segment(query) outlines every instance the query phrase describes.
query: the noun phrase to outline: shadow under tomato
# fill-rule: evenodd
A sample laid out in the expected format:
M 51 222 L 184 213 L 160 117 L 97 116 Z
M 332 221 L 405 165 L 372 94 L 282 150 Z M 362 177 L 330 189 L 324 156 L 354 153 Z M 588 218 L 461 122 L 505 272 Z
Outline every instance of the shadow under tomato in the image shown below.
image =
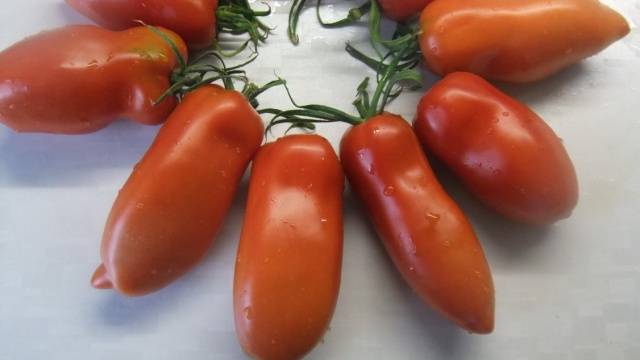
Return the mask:
M 59 2 L 61 3 L 56 4 L 56 10 L 60 15 L 61 19 L 67 24 L 93 24 L 90 20 L 74 10 L 73 8 L 64 2 Z
M 545 103 L 557 97 L 569 89 L 581 88 L 580 81 L 589 78 L 589 64 L 580 62 L 561 71 L 549 77 L 536 82 L 523 84 L 495 83 L 500 89 L 530 107 L 535 107 L 536 105 Z
M 96 311 L 103 324 L 109 327 L 116 327 L 121 330 L 125 328 L 132 331 L 138 329 L 156 325 L 159 319 L 165 313 L 176 307 L 181 306 L 180 302 L 189 292 L 192 285 L 185 281 L 180 281 L 167 288 L 163 289 L 156 293 L 141 297 L 128 298 L 114 292 L 108 294 L 98 303 Z
M 412 346 L 418 345 L 424 349 L 411 349 L 422 354 L 437 352 L 440 358 L 451 359 L 464 352 L 468 345 L 469 335 L 463 330 L 426 305 L 408 285 L 397 270 L 387 253 L 364 209 L 358 198 L 349 190 L 345 197 L 345 223 L 357 227 L 359 238 L 346 238 L 345 241 L 354 241 L 360 239 L 364 244 L 359 245 L 369 247 L 371 255 L 383 270 L 384 274 L 374 280 L 387 282 L 376 288 L 387 289 L 392 295 L 383 294 L 378 295 L 385 301 L 391 299 L 393 303 L 383 305 L 391 307 L 394 315 L 402 316 L 402 328 L 406 330 L 405 326 L 411 329 L 420 329 L 416 332 L 411 331 L 411 336 L 415 336 L 415 341 L 409 342 Z M 398 339 L 388 338 L 390 344 L 396 343 L 409 335 L 405 332 L 394 332 L 390 335 Z M 368 311 L 376 313 L 382 309 L 368 309 Z M 342 279 L 348 281 L 349 274 L 344 274 Z M 350 286 L 343 281 L 343 289 Z M 380 329 L 385 332 L 390 329 Z M 392 311 L 387 308 L 383 311 Z M 360 306 L 360 303 L 352 306 Z M 344 294 L 340 296 L 349 296 Z
M 527 259 L 534 253 L 541 251 L 554 240 L 554 226 L 535 226 L 515 222 L 504 217 L 484 205 L 468 191 L 457 177 L 438 160 L 430 155 L 429 160 L 433 169 L 441 183 L 447 192 L 457 203 L 472 223 L 489 259 L 494 256 L 499 256 L 498 262 L 512 266 L 526 268 L 530 263 Z M 533 256 L 531 262 L 538 262 Z
M 120 174 L 122 168 L 132 169 L 134 164 L 140 159 L 150 145 L 160 127 L 142 125 L 128 121 L 117 121 L 110 126 L 95 133 L 82 135 L 24 134 L 15 133 L 6 128 L 0 129 L 0 186 L 45 187 L 94 186 L 105 182 L 105 178 Z
M 506 93 L 522 102 L 528 106 L 534 107 L 538 104 L 548 102 L 550 98 L 554 98 L 568 89 L 575 89 L 580 80 L 587 78 L 589 70 L 589 65 L 582 62 L 565 69 L 545 79 L 536 82 L 523 84 L 514 84 L 502 82 L 492 82 L 493 84 Z M 442 78 L 428 69 L 423 62 L 418 68 L 422 74 L 423 80 L 423 85 L 422 90 L 418 90 L 421 94 L 425 93 Z

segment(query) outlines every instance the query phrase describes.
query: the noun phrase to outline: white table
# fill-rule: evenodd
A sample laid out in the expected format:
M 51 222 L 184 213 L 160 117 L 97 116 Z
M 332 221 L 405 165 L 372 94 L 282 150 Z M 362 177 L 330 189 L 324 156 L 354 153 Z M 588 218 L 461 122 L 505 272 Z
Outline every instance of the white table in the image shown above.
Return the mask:
M 495 216 L 467 194 L 450 175 L 442 174 L 444 183 L 470 217 L 488 254 L 496 285 L 496 331 L 490 336 L 473 336 L 457 328 L 421 304 L 396 273 L 356 200 L 346 193 L 344 270 L 340 298 L 330 330 L 309 359 L 549 359 L 602 360 L 640 359 L 640 114 L 640 33 L 634 25 L 633 33 L 601 54 L 550 79 L 530 86 L 505 88 L 539 112 L 561 136 L 577 167 L 581 188 L 581 201 L 572 218 L 551 227 L 537 230 L 515 225 Z M 124 299 L 112 292 L 96 291 L 89 286 L 89 279 L 99 260 L 98 249 L 104 223 L 117 191 L 158 130 L 123 121 L 95 134 L 82 136 L 18 135 L 0 126 L 0 359 L 153 359 L 244 359 L 234 334 L 231 291 L 234 261 L 246 196 L 246 181 L 207 260 L 187 276 L 158 294 L 136 299 Z M 360 80 L 371 72 L 343 52 L 344 41 L 365 42 L 365 27 L 331 30 L 319 28 L 313 11 L 306 11 L 300 22 L 301 46 L 293 48 L 284 37 L 288 2 L 273 2 L 275 13 L 267 21 L 279 27 L 248 72 L 260 84 L 271 79 L 275 70 L 288 80 L 300 103 L 317 102 L 348 109 Z M 42 29 L 86 21 L 65 7 L 62 0 L 3 1 L 0 5 L 0 49 Z M 411 120 L 420 92 L 405 94 L 389 108 Z M 640 24 L 639 0 L 608 0 L 634 24 Z M 276 91 L 264 97 L 264 104 L 287 107 L 283 93 Z M 345 126 L 319 128 L 336 146 Z M 347 7 L 340 3 L 325 10 L 329 17 Z

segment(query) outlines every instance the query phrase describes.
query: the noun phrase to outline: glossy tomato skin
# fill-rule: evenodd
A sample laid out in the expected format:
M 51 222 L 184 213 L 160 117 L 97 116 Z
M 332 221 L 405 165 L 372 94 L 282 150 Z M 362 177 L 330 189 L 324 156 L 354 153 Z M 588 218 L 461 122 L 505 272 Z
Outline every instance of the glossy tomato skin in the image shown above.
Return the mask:
M 421 12 L 432 0 L 406 0 L 402 1 L 396 0 L 377 0 L 385 16 L 395 21 L 404 22 L 418 16 Z
M 383 113 L 349 130 L 343 138 L 340 151 L 342 163 L 351 187 L 363 203 L 385 247 L 397 269 L 422 300 L 462 327 L 474 333 L 490 333 L 494 328 L 494 289 L 491 273 L 482 249 L 470 224 L 458 206 L 446 193 L 436 178 L 410 125 L 399 116 Z
M 519 83 L 540 80 L 601 51 L 630 32 L 629 25 L 621 15 L 596 0 L 436 0 L 425 8 L 420 19 L 421 28 L 420 43 L 423 55 L 429 68 L 441 76 L 458 71 L 473 72 L 487 79 Z
M 447 76 L 433 87 L 420 101 L 414 127 L 422 144 L 457 174 L 471 191 L 488 206 L 509 218 L 531 224 L 549 224 L 569 216 L 578 202 L 578 183 L 574 167 L 561 141 L 551 128 L 536 114 L 526 106 L 502 92 L 480 77 L 470 73 L 454 73 Z
M 190 48 L 200 49 L 213 45 L 216 34 L 216 19 L 215 14 L 218 4 L 218 0 L 192 0 L 188 1 L 182 0 L 64 0 L 73 8 L 103 27 L 113 30 L 123 30 L 139 25 L 139 20 L 149 25 L 160 26 L 174 31 L 186 41 Z
M 342 197 L 344 184 L 344 176 L 335 152 L 325 139 L 316 135 L 291 135 L 263 147 L 257 155 L 253 164 L 246 213 L 237 258 L 234 287 L 234 304 L 236 331 L 242 347 L 253 359 L 274 360 L 300 359 L 319 342 L 329 325 L 337 300 L 340 285 L 343 239 Z
M 124 295 L 133 296 L 144 295 L 165 287 L 197 264 L 210 248 L 234 197 L 239 183 L 251 159 L 261 144 L 263 131 L 262 119 L 240 93 L 223 89 L 217 86 L 207 85 L 188 94 L 160 130 L 155 140 L 119 193 L 108 219 L 102 240 L 101 255 L 103 263 L 97 270 L 92 280 L 94 287 L 104 289 L 113 288 Z
M 26 39 L 1 52 L 0 61 L 0 122 L 19 132 L 35 132 L 73 134 L 90 133 L 103 128 L 118 118 L 130 118 L 145 124 L 158 124 L 165 120 L 177 104 L 174 98 L 168 98 L 158 105 L 154 103 L 170 86 L 169 78 L 173 69 L 177 66 L 177 59 L 169 44 L 162 37 L 145 27 L 139 27 L 120 32 L 113 32 L 94 26 L 69 26 L 41 33 Z M 186 46 L 178 36 L 168 30 L 160 29 L 177 44 L 183 56 L 187 56 Z

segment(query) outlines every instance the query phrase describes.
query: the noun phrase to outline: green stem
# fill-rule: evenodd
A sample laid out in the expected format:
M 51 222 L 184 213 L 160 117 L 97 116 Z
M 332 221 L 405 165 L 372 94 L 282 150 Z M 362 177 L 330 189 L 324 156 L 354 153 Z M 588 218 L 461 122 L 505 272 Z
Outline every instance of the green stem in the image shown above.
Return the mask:
M 407 32 L 404 33 L 396 32 L 395 36 L 390 40 L 383 39 L 381 31 L 382 13 L 378 4 L 377 0 L 371 0 L 371 8 L 369 18 L 369 30 L 371 38 L 371 44 L 381 56 L 379 46 L 382 46 L 392 51 L 399 51 L 407 47 L 407 43 L 412 43 L 417 47 L 417 42 L 415 36 L 415 31 Z
M 260 18 L 270 15 L 272 11 L 267 3 L 268 10 L 259 11 L 253 10 L 247 0 L 221 0 L 216 11 L 217 25 L 219 31 L 229 33 L 233 35 L 239 35 L 248 34 L 251 42 L 257 47 L 259 43 L 266 41 L 272 29 L 261 21 Z M 236 49 L 231 53 L 237 53 L 243 50 Z M 244 49 L 247 44 L 243 44 L 239 48 Z
M 306 0 L 293 0 L 290 10 L 289 14 L 288 27 L 288 35 L 291 42 L 296 45 L 299 43 L 299 38 L 297 34 L 297 28 L 299 20 L 300 15 L 304 7 Z
M 316 11 L 316 15 L 318 20 L 323 27 L 330 28 L 344 27 L 345 26 L 351 25 L 357 22 L 366 14 L 370 11 L 371 7 L 371 2 L 369 1 L 358 7 L 352 8 L 348 11 L 348 15 L 344 18 L 333 22 L 326 22 L 321 18 L 320 10 L 321 0 L 317 0 Z
M 374 116 L 383 110 L 383 108 L 378 111 L 378 106 L 380 98 L 385 90 L 389 85 L 390 80 L 397 70 L 398 65 L 400 61 L 400 57 L 401 56 L 397 55 L 392 58 L 392 61 L 387 67 L 384 71 L 371 100 L 369 108 L 367 114 L 367 119 Z

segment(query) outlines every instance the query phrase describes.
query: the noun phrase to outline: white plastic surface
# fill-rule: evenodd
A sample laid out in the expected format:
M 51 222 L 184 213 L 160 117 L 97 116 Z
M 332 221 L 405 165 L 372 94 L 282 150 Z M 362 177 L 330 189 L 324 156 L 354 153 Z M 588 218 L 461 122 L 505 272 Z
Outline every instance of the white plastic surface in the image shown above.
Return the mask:
M 450 175 L 438 169 L 446 186 L 470 217 L 484 246 L 494 274 L 496 290 L 496 330 L 491 336 L 474 336 L 460 330 L 423 305 L 401 279 L 392 266 L 356 199 L 347 191 L 345 210 L 345 250 L 341 293 L 332 324 L 322 343 L 309 355 L 309 359 L 476 359 L 541 360 L 640 359 L 640 115 L 640 34 L 635 25 L 640 22 L 640 0 L 608 0 L 632 22 L 633 33 L 604 52 L 552 78 L 534 85 L 502 87 L 540 113 L 564 140 L 577 168 L 581 189 L 581 201 L 572 218 L 547 228 L 534 229 L 516 225 L 496 216 L 468 195 Z M 244 359 L 234 334 L 231 290 L 235 254 L 247 191 L 245 183 L 208 258 L 190 274 L 163 291 L 143 298 L 125 299 L 112 292 L 93 290 L 88 281 L 99 260 L 99 243 L 105 220 L 117 192 L 158 130 L 123 121 L 95 134 L 80 136 L 19 135 L 0 126 L 0 360 L 57 359 L 159 360 L 164 359 Z M 293 47 L 285 37 L 288 2 L 271 2 L 276 13 L 266 21 L 278 27 L 249 73 L 258 84 L 272 79 L 274 71 L 286 78 L 300 103 L 317 102 L 349 110 L 357 84 L 372 72 L 342 51 L 346 40 L 364 44 L 367 32 L 364 26 L 333 30 L 319 28 L 313 11 L 304 12 L 300 26 L 301 46 Z M 70 11 L 61 0 L 0 1 L 0 49 L 43 29 L 87 21 Z M 403 94 L 389 109 L 412 119 L 421 91 Z M 265 105 L 288 106 L 283 92 L 275 91 L 262 98 Z M 339 125 L 318 130 L 337 145 L 345 126 Z M 340 1 L 324 9 L 329 18 L 348 7 Z

